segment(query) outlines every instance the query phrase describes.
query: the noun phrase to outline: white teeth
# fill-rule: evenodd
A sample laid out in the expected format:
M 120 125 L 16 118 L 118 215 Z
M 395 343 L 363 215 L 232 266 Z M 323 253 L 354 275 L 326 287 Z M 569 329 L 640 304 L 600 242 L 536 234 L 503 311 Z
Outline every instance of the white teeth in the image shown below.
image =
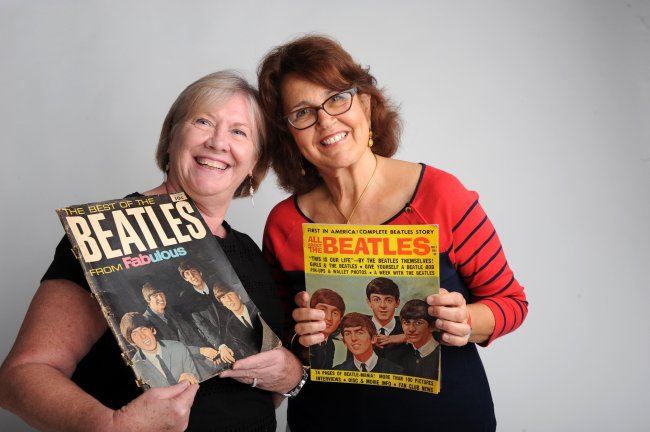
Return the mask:
M 217 162 L 212 160 L 199 158 L 197 161 L 201 165 L 221 170 L 225 170 L 228 166 L 225 164 Z
M 335 143 L 347 136 L 347 132 L 342 132 L 333 136 L 322 141 L 321 140 L 321 144 L 326 145 L 330 145 Z

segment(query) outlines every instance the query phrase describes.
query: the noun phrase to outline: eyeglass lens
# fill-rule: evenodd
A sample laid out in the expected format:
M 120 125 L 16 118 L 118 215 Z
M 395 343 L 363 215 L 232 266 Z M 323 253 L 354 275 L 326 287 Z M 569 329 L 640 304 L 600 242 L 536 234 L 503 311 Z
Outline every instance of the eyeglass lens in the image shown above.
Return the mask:
M 342 114 L 346 112 L 351 108 L 353 96 L 353 90 L 347 90 L 333 95 L 324 101 L 320 107 L 306 107 L 295 111 L 289 114 L 287 118 L 291 125 L 298 129 L 304 129 L 309 127 L 316 123 L 318 116 L 318 110 L 322 109 L 329 115 L 334 116 Z

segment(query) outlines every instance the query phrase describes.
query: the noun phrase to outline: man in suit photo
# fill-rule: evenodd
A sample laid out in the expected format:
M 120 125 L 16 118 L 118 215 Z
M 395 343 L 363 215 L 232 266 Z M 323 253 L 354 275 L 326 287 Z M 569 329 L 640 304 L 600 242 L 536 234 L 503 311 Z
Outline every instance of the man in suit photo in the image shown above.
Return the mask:
M 372 319 L 377 331 L 377 341 L 375 347 L 375 351 L 379 356 L 388 358 L 396 362 L 401 355 L 401 351 L 405 340 L 402 327 L 398 316 L 396 316 L 396 310 L 400 304 L 400 293 L 398 285 L 391 279 L 384 277 L 377 277 L 370 281 L 366 287 L 366 303 L 372 311 Z
M 226 344 L 222 333 L 228 311 L 214 297 L 212 290 L 204 279 L 200 268 L 192 262 L 185 261 L 180 263 L 178 269 L 180 276 L 192 287 L 187 287 L 178 295 L 179 306 L 184 314 L 190 315 L 195 326 L 204 339 L 219 352 L 218 361 L 232 364 L 235 360 L 233 349 Z
M 370 318 L 360 313 L 353 312 L 344 316 L 340 325 L 344 343 L 352 356 L 340 364 L 335 366 L 334 369 L 339 370 L 346 370 L 366 372 L 402 374 L 402 367 L 385 358 L 380 357 L 374 352 L 373 345 L 377 339 L 377 331 L 373 323 Z
M 234 290 L 230 288 L 225 288 L 218 285 L 213 285 L 213 292 L 216 300 L 222 304 L 229 312 L 225 318 L 223 337 L 228 346 L 232 348 L 235 354 L 235 358 L 240 358 L 259 353 L 262 340 L 262 327 L 259 316 L 259 311 L 255 305 L 251 302 L 243 302 L 240 295 Z
M 404 368 L 404 373 L 407 375 L 429 378 L 437 380 L 439 376 L 440 344 L 434 339 L 432 334 L 435 329 L 434 321 L 437 319 L 427 313 L 428 305 L 425 301 L 418 299 L 414 299 L 405 303 L 400 312 L 400 318 L 406 339 L 407 344 L 411 348 L 405 351 L 400 363 Z
M 316 369 L 331 369 L 333 366 L 337 345 L 342 345 L 339 327 L 342 317 L 345 313 L 345 304 L 343 298 L 336 292 L 327 288 L 320 288 L 313 293 L 310 299 L 310 308 L 323 310 L 325 314 L 325 319 L 326 327 L 322 331 L 326 338 L 322 343 L 310 346 L 310 367 Z
M 167 301 L 167 295 L 150 282 L 145 282 L 142 287 L 142 296 L 147 303 L 147 307 L 143 314 L 149 321 L 156 331 L 156 335 L 158 339 L 179 341 L 186 345 L 192 355 L 201 379 L 206 379 L 214 375 L 218 371 L 213 359 L 218 357 L 218 351 L 207 343 L 192 324 L 186 320 L 184 316 L 172 308 Z
M 132 358 L 133 365 L 143 383 L 151 387 L 156 387 L 172 385 L 184 380 L 192 384 L 198 383 L 198 373 L 191 355 L 188 349 L 183 343 L 172 340 L 157 340 L 156 335 L 156 330 L 144 316 L 137 312 L 127 312 L 120 321 L 120 331 L 123 337 L 138 350 Z

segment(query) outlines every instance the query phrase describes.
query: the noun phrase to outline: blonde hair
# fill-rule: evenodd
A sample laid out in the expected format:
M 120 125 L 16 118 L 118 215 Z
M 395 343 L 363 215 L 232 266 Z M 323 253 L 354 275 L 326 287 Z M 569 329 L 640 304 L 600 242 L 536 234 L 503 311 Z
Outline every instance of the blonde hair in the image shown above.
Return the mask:
M 166 173 L 169 162 L 169 146 L 178 125 L 192 117 L 201 107 L 208 103 L 222 102 L 237 94 L 243 94 L 247 100 L 254 133 L 254 142 L 256 147 L 258 159 L 252 173 L 252 185 L 256 190 L 266 174 L 269 164 L 266 149 L 266 124 L 259 103 L 258 92 L 237 72 L 229 70 L 223 70 L 206 75 L 188 86 L 181 92 L 171 107 L 163 123 L 156 152 L 156 160 L 158 167 Z M 247 177 L 234 192 L 233 198 L 248 196 L 251 180 Z

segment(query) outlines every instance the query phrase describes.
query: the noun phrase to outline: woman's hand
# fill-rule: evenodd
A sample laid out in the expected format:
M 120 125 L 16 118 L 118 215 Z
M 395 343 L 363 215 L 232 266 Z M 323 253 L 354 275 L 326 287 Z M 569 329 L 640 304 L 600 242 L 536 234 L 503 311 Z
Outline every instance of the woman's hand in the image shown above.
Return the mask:
M 326 327 L 325 316 L 325 312 L 321 310 L 309 308 L 309 301 L 310 297 L 308 293 L 304 291 L 295 295 L 295 302 L 298 307 L 292 312 L 292 316 L 296 323 L 294 328 L 299 342 L 302 346 L 307 347 L 323 342 L 326 336 L 322 332 Z
M 438 294 L 434 294 L 427 297 L 426 301 L 430 306 L 428 310 L 429 314 L 436 317 L 435 325 L 441 332 L 441 343 L 454 346 L 462 346 L 468 344 L 471 334 L 471 327 L 468 321 L 470 318 L 470 314 L 464 298 L 459 292 L 449 292 L 445 289 L 441 288 Z
M 104 430 L 108 431 L 139 431 L 146 430 L 169 431 L 184 431 L 188 426 L 190 410 L 199 386 L 185 381 L 173 386 L 165 387 L 158 387 L 148 390 L 125 406 L 113 413 L 112 424 Z
M 229 377 L 249 385 L 256 384 L 254 386 L 262 389 L 279 393 L 286 393 L 295 387 L 301 381 L 303 374 L 303 369 L 301 363 L 296 356 L 284 347 L 278 348 L 256 354 L 236 361 L 231 368 L 221 373 L 220 377 L 224 378 Z
M 427 302 L 430 306 L 428 311 L 430 315 L 437 317 L 435 324 L 437 328 L 441 330 L 441 342 L 447 345 L 462 346 L 469 342 L 480 343 L 487 341 L 493 335 L 495 324 L 494 315 L 488 306 L 482 303 L 474 303 L 467 305 L 462 294 L 455 292 L 449 292 L 441 287 L 439 294 L 427 296 Z

